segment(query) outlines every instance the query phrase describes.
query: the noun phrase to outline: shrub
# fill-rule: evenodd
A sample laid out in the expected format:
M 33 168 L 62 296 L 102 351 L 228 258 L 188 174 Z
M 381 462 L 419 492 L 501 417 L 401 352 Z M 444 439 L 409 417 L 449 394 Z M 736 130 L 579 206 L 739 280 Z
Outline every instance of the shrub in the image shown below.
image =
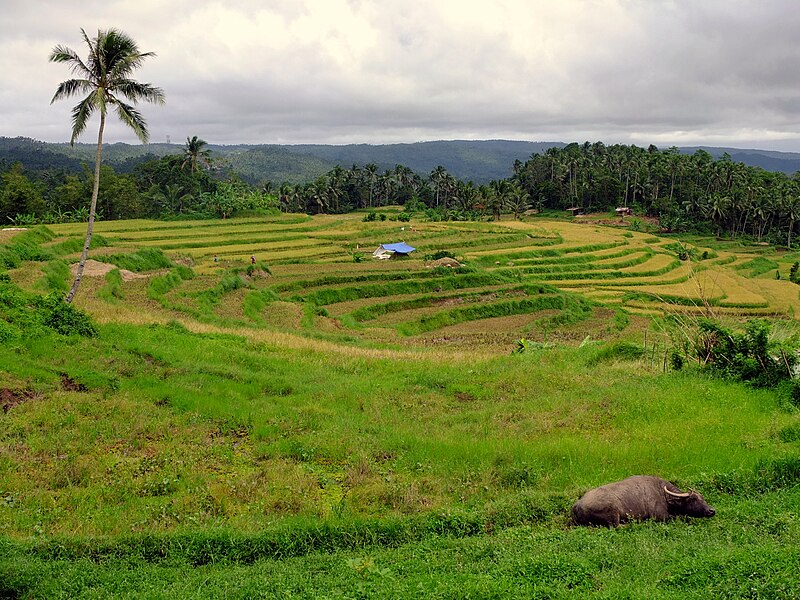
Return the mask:
M 438 250 L 430 254 L 426 254 L 424 257 L 424 261 L 430 261 L 437 260 L 443 258 L 450 258 L 455 259 L 455 255 L 447 250 Z
M 676 242 L 665 245 L 664 248 L 675 253 L 679 260 L 684 261 L 697 258 L 697 252 L 695 248 L 681 242 Z
M 53 293 L 40 300 L 44 313 L 43 321 L 46 326 L 63 335 L 78 335 L 86 337 L 93 337 L 97 335 L 97 329 L 87 315 L 63 300 L 60 294 Z
M 770 324 L 762 320 L 751 320 L 746 324 L 743 332 L 734 332 L 709 319 L 701 319 L 698 323 L 699 332 L 694 342 L 693 350 L 701 364 L 717 375 L 747 382 L 757 387 L 773 387 L 793 376 L 793 370 L 798 360 L 796 353 L 796 340 L 780 343 L 770 339 Z
M 245 272 L 248 277 L 251 277 L 255 275 L 272 274 L 267 264 L 263 262 L 257 262 L 259 263 L 247 265 Z
M 11 324 L 5 321 L 0 319 L 0 344 L 5 344 L 16 340 L 19 336 L 19 330 Z

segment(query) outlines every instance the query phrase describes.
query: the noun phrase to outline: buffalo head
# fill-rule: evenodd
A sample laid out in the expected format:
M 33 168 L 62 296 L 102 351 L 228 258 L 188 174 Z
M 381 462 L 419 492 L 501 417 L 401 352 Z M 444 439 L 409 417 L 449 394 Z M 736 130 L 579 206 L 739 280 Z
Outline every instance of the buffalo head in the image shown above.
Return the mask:
M 715 511 L 704 499 L 702 495 L 693 490 L 686 492 L 673 492 L 664 485 L 664 489 L 670 514 L 677 515 L 684 515 L 694 517 L 710 517 L 714 515 Z

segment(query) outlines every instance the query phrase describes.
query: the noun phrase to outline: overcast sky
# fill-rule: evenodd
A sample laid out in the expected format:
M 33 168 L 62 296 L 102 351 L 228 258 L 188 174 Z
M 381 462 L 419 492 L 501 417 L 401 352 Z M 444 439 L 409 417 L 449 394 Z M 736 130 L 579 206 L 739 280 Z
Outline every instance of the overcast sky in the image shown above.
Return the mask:
M 79 98 L 49 103 L 59 82 L 72 77 L 66 65 L 47 62 L 52 47 L 62 43 L 87 56 L 80 27 L 93 37 L 99 28 L 117 27 L 134 38 L 142 51 L 156 52 L 134 76 L 164 89 L 167 105 L 141 105 L 154 141 L 180 143 L 195 134 L 211 143 L 385 143 L 448 139 L 511 139 L 535 141 L 598 141 L 660 146 L 701 144 L 800 151 L 800 4 L 795 0 L 291 0 L 80 0 L 0 0 L 0 73 L 0 135 L 30 137 L 47 141 L 69 141 L 70 111 Z M 135 142 L 135 137 L 112 119 L 105 140 Z M 98 123 L 95 118 L 80 141 L 94 142 Z

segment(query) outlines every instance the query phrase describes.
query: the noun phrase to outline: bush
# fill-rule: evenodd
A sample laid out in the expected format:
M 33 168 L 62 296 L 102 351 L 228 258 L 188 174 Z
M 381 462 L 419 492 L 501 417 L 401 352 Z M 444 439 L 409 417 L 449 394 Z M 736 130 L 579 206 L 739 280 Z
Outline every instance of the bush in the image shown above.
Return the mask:
M 3 320 L 0 320 L 0 344 L 5 344 L 14 341 L 18 338 L 20 333 L 18 329 L 11 324 Z
M 63 335 L 78 335 L 86 337 L 93 337 L 97 335 L 98 331 L 88 316 L 63 300 L 60 294 L 51 294 L 40 300 L 44 313 L 43 321 L 46 326 Z
M 430 254 L 424 255 L 424 261 L 430 261 L 437 260 L 443 258 L 450 258 L 455 259 L 455 255 L 449 251 L 445 250 L 439 250 Z
M 770 339 L 770 324 L 762 320 L 752 320 L 746 324 L 743 332 L 734 332 L 709 319 L 701 319 L 698 323 L 699 330 L 693 349 L 700 363 L 717 375 L 750 383 L 757 387 L 773 387 L 793 377 L 793 370 L 798 360 L 796 352 L 797 344 L 796 340 L 780 343 Z

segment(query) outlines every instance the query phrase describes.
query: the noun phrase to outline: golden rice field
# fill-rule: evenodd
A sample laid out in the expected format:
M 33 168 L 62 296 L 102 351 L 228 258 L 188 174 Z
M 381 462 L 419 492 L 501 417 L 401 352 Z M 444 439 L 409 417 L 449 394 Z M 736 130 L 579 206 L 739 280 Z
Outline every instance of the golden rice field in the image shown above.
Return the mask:
M 714 239 L 681 241 L 674 237 L 585 223 L 543 219 L 473 223 L 440 223 L 421 220 L 364 222 L 361 214 L 342 215 L 297 215 L 186 222 L 126 221 L 98 222 L 95 230 L 107 243 L 89 254 L 98 261 L 155 247 L 176 263 L 190 266 L 196 277 L 178 281 L 162 294 L 153 293 L 153 279 L 165 276 L 165 271 L 148 272 L 146 278 L 123 281 L 115 299 L 100 292 L 107 283 L 102 276 L 86 277 L 77 302 L 101 321 L 164 322 L 175 319 L 192 326 L 322 336 L 334 342 L 358 340 L 380 346 L 455 346 L 508 348 L 518 338 L 545 339 L 550 335 L 569 336 L 569 330 L 600 335 L 606 327 L 595 317 L 623 311 L 631 317 L 681 313 L 722 315 L 792 317 L 800 312 L 800 287 L 788 281 L 789 269 L 800 254 L 747 245 L 714 251 Z M 381 244 L 401 241 L 417 248 L 409 257 L 376 261 L 371 253 Z M 51 225 L 57 236 L 52 245 L 84 234 L 84 224 Z M 433 267 L 427 258 L 438 251 L 447 251 L 463 265 L 459 268 Z M 40 275 L 27 268 L 12 274 L 25 287 L 34 287 Z M 260 271 L 253 276 L 245 273 L 254 255 Z M 223 281 L 233 275 L 240 281 L 229 290 Z M 692 257 L 682 261 L 678 251 L 682 245 Z

